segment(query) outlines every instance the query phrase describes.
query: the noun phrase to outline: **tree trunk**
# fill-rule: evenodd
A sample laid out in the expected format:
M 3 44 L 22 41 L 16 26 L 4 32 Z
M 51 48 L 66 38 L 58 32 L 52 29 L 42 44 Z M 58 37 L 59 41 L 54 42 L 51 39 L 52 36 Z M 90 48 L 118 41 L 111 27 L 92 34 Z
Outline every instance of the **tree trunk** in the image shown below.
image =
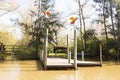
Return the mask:
M 108 59 L 108 36 L 107 31 L 106 20 L 105 13 L 106 7 L 105 0 L 103 2 L 103 14 L 104 26 L 105 30 L 106 42 L 106 59 Z
M 78 0 L 79 10 L 79 17 L 80 29 L 80 35 L 81 41 L 82 49 L 84 52 L 83 40 L 83 35 L 82 30 L 82 26 L 81 13 L 81 7 L 80 0 Z
M 116 11 L 118 11 L 117 14 L 117 18 L 116 16 L 117 22 L 117 49 L 116 47 L 117 51 L 117 55 L 116 53 L 117 58 L 117 62 L 119 65 L 119 59 L 120 47 L 119 42 L 120 44 L 120 12 L 118 10 L 120 9 L 120 5 L 118 4 L 117 3 L 117 7 Z
M 109 0 L 110 6 L 110 13 L 112 26 L 112 29 L 114 40 L 116 40 L 115 32 L 113 20 L 113 13 L 111 0 Z
M 83 6 L 82 8 L 80 0 L 78 0 L 79 10 L 79 19 L 81 28 L 80 29 L 81 37 L 82 45 L 82 49 L 85 53 L 85 49 L 86 41 L 83 37 L 83 33 L 84 33 L 85 36 L 85 19 L 83 13 Z M 83 28 L 84 31 L 82 34 L 82 25 L 84 29 Z

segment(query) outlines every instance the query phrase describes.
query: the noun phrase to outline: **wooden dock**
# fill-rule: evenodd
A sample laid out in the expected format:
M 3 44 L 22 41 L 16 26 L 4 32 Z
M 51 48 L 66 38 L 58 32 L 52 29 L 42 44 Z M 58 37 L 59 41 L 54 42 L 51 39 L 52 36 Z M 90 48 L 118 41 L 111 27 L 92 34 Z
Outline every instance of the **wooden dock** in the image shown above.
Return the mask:
M 68 37 L 67 38 L 67 51 L 68 59 L 53 58 L 48 58 L 47 54 L 48 56 L 48 29 L 46 29 L 45 34 L 46 32 L 44 39 L 44 48 L 41 52 L 41 49 L 38 53 L 38 56 L 40 60 L 43 65 L 44 69 L 46 70 L 50 67 L 54 68 L 57 67 L 62 68 L 63 66 L 63 68 L 67 67 L 65 68 L 72 67 L 76 70 L 77 70 L 77 67 L 80 66 L 94 66 L 92 65 L 97 66 L 103 66 L 101 65 L 102 63 L 102 46 L 100 46 L 100 62 L 87 62 L 89 61 L 85 62 L 87 61 L 82 61 L 82 62 L 77 60 L 77 36 L 76 29 L 74 29 L 74 50 L 72 51 L 74 51 L 73 55 L 74 53 L 73 59 L 72 61 L 71 58 L 71 54 L 69 50 Z M 83 56 L 84 54 L 84 52 L 82 51 Z M 84 56 L 81 57 L 84 58 Z M 84 60 L 83 58 L 82 60 Z M 71 62 L 69 61 L 71 60 Z
M 58 68 L 57 69 L 59 68 L 61 69 L 68 68 L 73 68 L 74 70 L 74 62 L 72 59 L 70 63 L 68 63 L 68 59 L 56 58 L 47 58 L 47 69 L 51 68 L 54 69 Z M 100 62 L 86 61 L 81 61 L 77 60 L 77 65 L 78 67 L 83 66 L 101 66 Z

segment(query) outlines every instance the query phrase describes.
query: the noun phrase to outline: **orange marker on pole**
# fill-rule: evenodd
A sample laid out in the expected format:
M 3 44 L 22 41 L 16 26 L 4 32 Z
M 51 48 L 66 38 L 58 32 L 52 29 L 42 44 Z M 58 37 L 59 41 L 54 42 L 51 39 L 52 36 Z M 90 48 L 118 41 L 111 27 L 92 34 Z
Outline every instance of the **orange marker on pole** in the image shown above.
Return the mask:
M 45 15 L 48 19 L 51 13 L 50 11 L 47 11 L 46 10 Z
M 78 18 L 72 17 L 70 17 L 71 23 L 72 24 L 74 24 L 77 19 Z

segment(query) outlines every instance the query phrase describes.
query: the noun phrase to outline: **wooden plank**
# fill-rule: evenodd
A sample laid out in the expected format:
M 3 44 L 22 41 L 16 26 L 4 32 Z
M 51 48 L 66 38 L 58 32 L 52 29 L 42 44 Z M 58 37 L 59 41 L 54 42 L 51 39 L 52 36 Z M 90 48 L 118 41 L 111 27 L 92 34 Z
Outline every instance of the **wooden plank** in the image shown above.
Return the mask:
M 68 63 L 68 60 L 67 59 L 55 58 L 48 58 L 47 61 L 47 69 L 65 69 L 72 68 L 73 70 L 74 66 L 72 63 Z
M 100 62 L 88 61 L 77 61 L 77 65 L 78 67 L 83 66 L 101 66 Z
M 71 60 L 71 64 L 70 62 L 69 64 L 67 59 L 55 58 L 47 58 L 47 68 L 74 68 L 74 60 Z M 88 61 L 81 61 L 77 60 L 77 65 L 78 67 L 83 66 L 101 66 L 100 62 Z

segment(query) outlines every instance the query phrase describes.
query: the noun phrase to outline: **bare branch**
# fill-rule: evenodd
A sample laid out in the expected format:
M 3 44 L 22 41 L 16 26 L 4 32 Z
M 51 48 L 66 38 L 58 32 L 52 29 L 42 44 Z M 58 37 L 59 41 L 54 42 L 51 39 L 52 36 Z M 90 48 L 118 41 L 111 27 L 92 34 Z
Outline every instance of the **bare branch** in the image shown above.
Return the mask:
M 17 3 L 13 2 L 9 2 L 9 3 L 4 1 L 0 1 L 0 16 L 4 15 L 17 9 L 18 7 L 19 9 L 19 5 Z

